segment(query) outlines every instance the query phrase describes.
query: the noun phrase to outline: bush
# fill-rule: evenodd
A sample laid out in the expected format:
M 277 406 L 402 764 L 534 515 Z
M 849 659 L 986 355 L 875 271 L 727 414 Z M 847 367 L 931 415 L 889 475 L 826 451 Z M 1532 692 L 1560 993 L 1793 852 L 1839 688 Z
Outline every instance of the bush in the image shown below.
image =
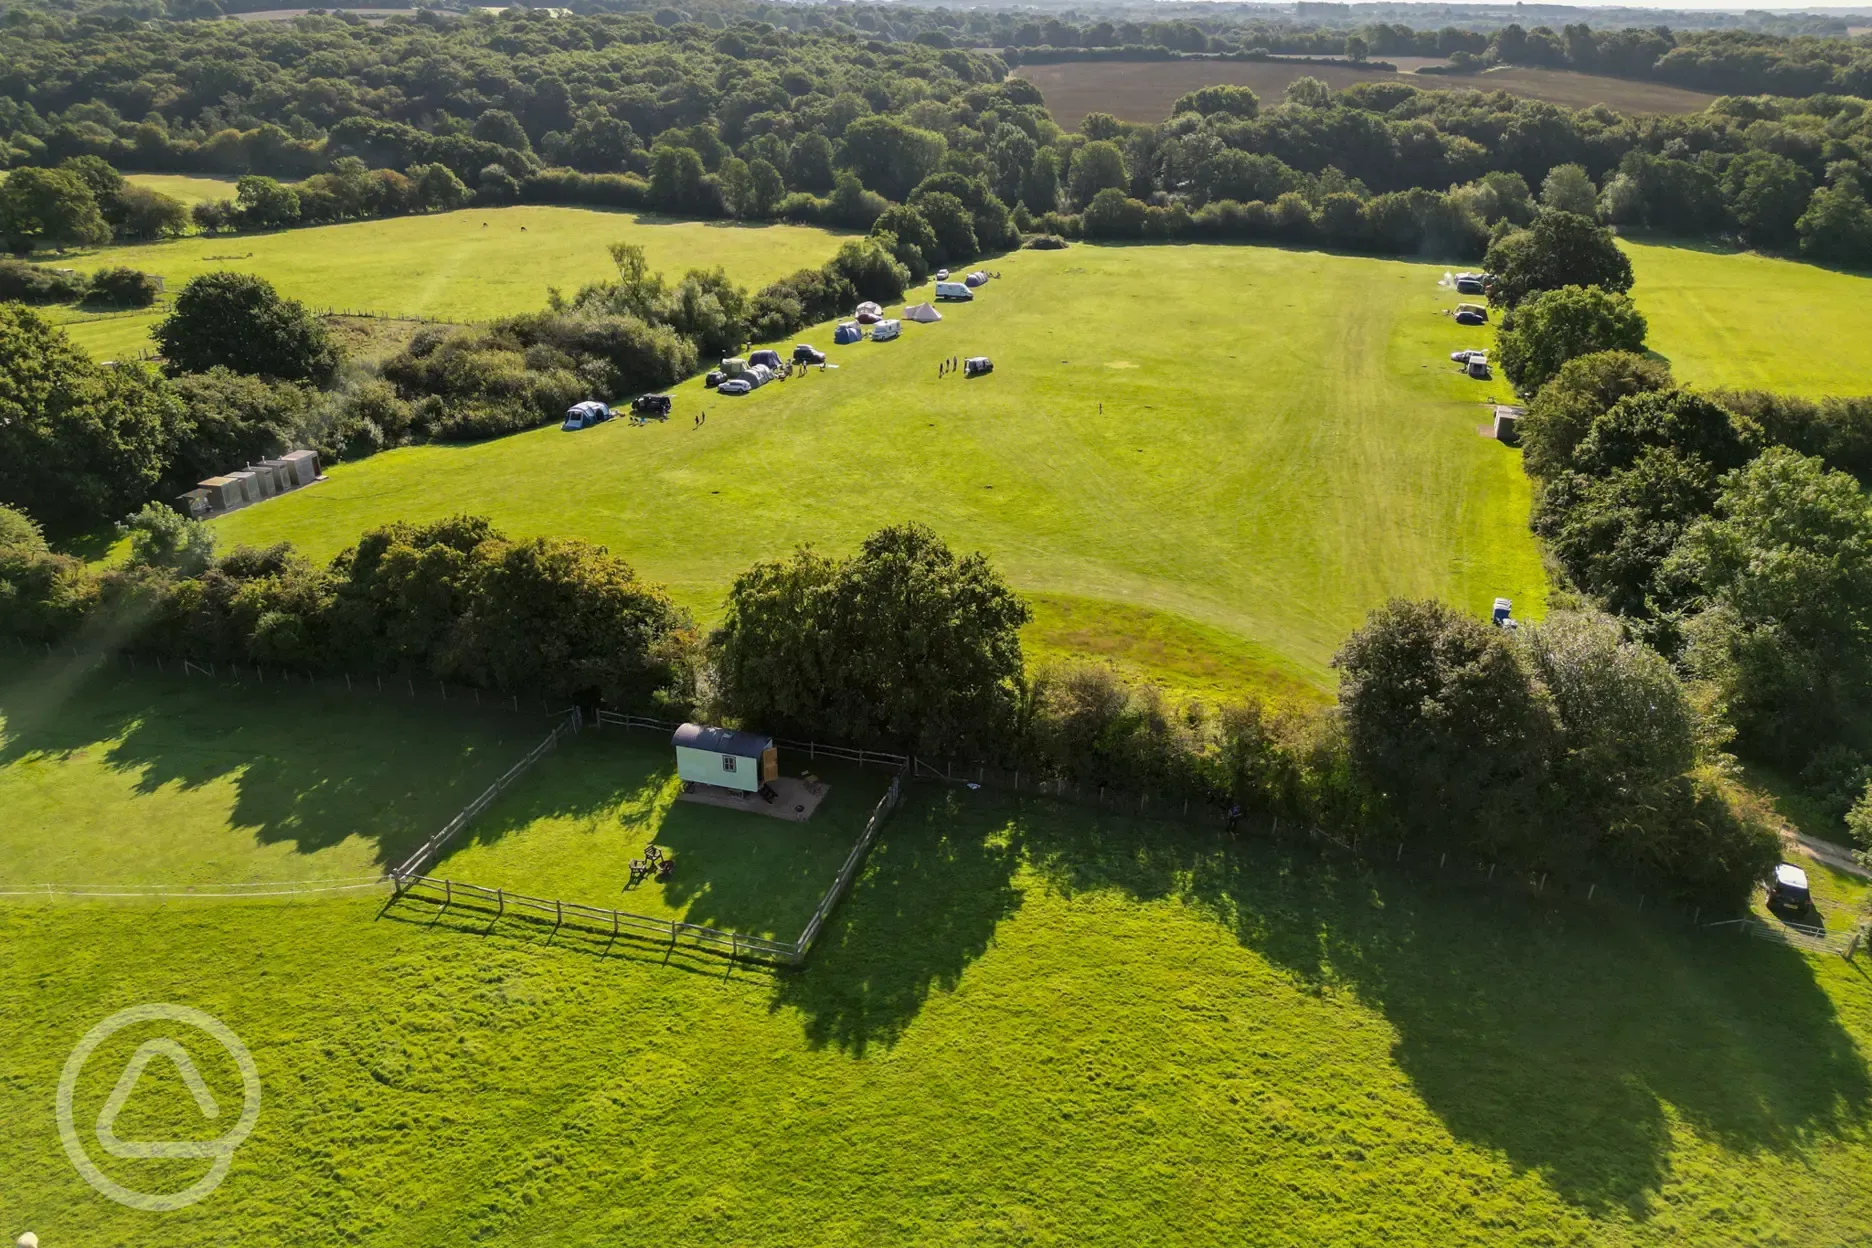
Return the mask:
M 137 270 L 125 267 L 117 267 L 99 271 L 91 277 L 85 300 L 87 305 L 123 308 L 141 308 L 153 305 L 159 293 L 159 286 L 156 278 Z
M 0 301 L 13 301 L 33 305 L 53 304 L 76 301 L 86 292 L 86 282 L 83 276 L 71 270 L 55 270 L 9 258 L 0 258 Z
M 170 507 L 152 502 L 117 527 L 118 535 L 130 540 L 130 563 L 135 566 L 172 569 L 184 576 L 194 576 L 205 570 L 212 563 L 215 541 L 212 530 L 204 523 L 182 516 Z
M 1818 456 L 1830 467 L 1851 473 L 1863 483 L 1872 483 L 1872 396 L 1813 399 L 1760 392 L 1717 391 L 1712 398 L 1760 427 L 1765 440 L 1790 447 L 1804 455 Z
M 1574 450 L 1596 420 L 1625 396 L 1669 389 L 1672 385 L 1668 364 L 1628 352 L 1610 351 L 1586 354 L 1569 360 L 1539 389 L 1517 429 L 1526 470 L 1536 477 L 1551 478 L 1572 468 Z
M 1027 240 L 1024 246 L 1029 249 L 1042 250 L 1055 250 L 1067 248 L 1068 244 L 1065 240 L 1056 235 L 1047 234 L 1037 236 Z

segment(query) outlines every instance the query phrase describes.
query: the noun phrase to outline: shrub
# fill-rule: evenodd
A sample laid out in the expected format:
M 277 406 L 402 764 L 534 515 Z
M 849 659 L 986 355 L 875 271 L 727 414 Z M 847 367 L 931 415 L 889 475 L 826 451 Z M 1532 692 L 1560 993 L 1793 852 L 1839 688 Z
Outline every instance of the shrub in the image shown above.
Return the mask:
M 159 292 L 158 282 L 154 277 L 137 270 L 125 267 L 116 267 L 99 271 L 91 277 L 85 300 L 87 304 L 123 308 L 136 308 L 149 307 L 155 303 Z
M 13 301 L 33 305 L 61 303 L 77 300 L 86 292 L 85 278 L 74 271 L 51 269 L 9 258 L 0 258 L 0 301 Z

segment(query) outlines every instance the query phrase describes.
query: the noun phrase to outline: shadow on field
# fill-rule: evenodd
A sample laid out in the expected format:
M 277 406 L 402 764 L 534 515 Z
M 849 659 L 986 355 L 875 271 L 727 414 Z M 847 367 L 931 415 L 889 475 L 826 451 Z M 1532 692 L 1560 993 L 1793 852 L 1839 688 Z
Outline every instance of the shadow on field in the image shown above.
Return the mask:
M 1872 1076 L 1807 961 L 1790 948 L 1678 929 L 1619 911 L 1543 911 L 1520 896 L 1437 890 L 1434 881 L 1355 873 L 1306 849 L 1221 840 L 1171 825 L 1041 814 L 1031 802 L 1019 821 L 1029 859 L 1064 892 L 1116 889 L 1141 900 L 1176 896 L 1212 916 L 1242 943 L 1305 984 L 1345 986 L 1385 1015 L 1399 1033 L 1393 1057 L 1453 1134 L 1539 1173 L 1562 1196 L 1593 1211 L 1620 1208 L 1645 1217 L 1671 1168 L 1669 1107 L 1683 1122 L 1732 1151 L 1790 1152 L 1872 1121 Z
M 1392 874 L 1364 875 L 1302 847 L 1229 839 L 1171 824 L 1107 817 L 1042 799 L 988 798 L 920 787 L 886 832 L 805 972 L 781 981 L 774 1005 L 801 1011 L 809 1040 L 857 1053 L 898 1040 L 935 990 L 951 990 L 1023 899 L 1014 872 L 1025 862 L 1064 895 L 1112 891 L 1143 901 L 1177 898 L 1218 923 L 1218 938 L 1236 940 L 1308 988 L 1334 985 L 1380 1011 L 1399 1033 L 1392 1056 L 1455 1138 L 1504 1155 L 1583 1208 L 1647 1217 L 1671 1167 L 1671 1116 L 1732 1151 L 1797 1154 L 1824 1139 L 1872 1124 L 1872 1075 L 1807 960 L 1783 946 L 1711 935 L 1620 911 L 1540 908 L 1521 896 L 1466 891 Z
M 236 794 L 227 820 L 262 844 L 290 842 L 298 853 L 314 853 L 355 836 L 375 842 L 375 861 L 387 865 L 406 855 L 511 762 L 531 728 L 412 709 L 373 693 L 350 695 L 292 685 L 224 682 L 176 675 L 131 675 L 116 667 L 93 671 L 51 662 L 0 671 L 0 715 L 5 725 L 0 767 L 34 755 L 50 760 L 99 759 L 110 770 L 136 773 L 132 792 L 143 796 L 173 785 L 188 789 L 231 780 Z M 188 836 L 189 829 L 145 829 L 133 823 L 139 811 L 128 806 L 100 814 L 122 814 L 127 852 L 132 853 L 137 832 Z
M 780 980 L 773 1008 L 797 1010 L 803 1017 L 806 1036 L 815 1047 L 835 1046 L 860 1057 L 873 1045 L 894 1046 L 934 991 L 953 990 L 966 967 L 987 951 L 999 922 L 1019 909 L 1023 896 L 1012 880 L 1022 856 L 1016 821 L 983 819 L 977 810 L 964 811 L 953 792 L 921 788 L 892 818 L 872 849 L 866 866 L 821 936 L 805 971 Z

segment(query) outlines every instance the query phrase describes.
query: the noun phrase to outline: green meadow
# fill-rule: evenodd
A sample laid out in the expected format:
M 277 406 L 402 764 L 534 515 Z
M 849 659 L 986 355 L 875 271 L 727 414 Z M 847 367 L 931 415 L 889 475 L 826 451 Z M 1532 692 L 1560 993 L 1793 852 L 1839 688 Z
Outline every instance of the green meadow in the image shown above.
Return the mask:
M 1680 917 L 1563 905 L 1457 885 L 1441 874 L 1363 873 L 1302 847 L 983 791 L 912 785 L 804 971 L 777 973 L 664 946 L 374 893 L 273 899 L 92 901 L 0 898 L 0 1225 L 46 1242 L 395 1245 L 1192 1245 L 1847 1245 L 1872 1236 L 1872 986 L 1858 966 L 1689 928 Z M 486 732 L 452 706 L 285 688 L 256 703 L 301 735 L 290 757 L 255 710 L 226 743 L 141 726 L 247 700 L 220 683 L 51 669 L 11 678 L 0 784 L 29 767 L 79 767 L 105 795 L 67 820 L 87 871 L 139 871 L 180 834 L 188 854 L 272 862 L 275 812 L 298 811 L 299 853 L 337 869 L 310 841 L 404 837 L 402 796 L 468 789 L 457 749 L 488 750 Z M 224 1021 L 250 1049 L 263 1087 L 259 1120 L 219 1189 L 199 1204 L 159 1215 L 113 1205 L 82 1182 L 59 1145 L 53 1094 L 77 1038 L 115 1011 L 149 1001 L 186 1003 Z M 587 732 L 498 805 L 447 866 L 616 887 L 583 836 L 633 840 L 648 819 L 674 851 L 683 888 L 653 900 L 667 910 L 756 926 L 788 923 L 826 859 L 792 827 L 752 815 L 675 827 L 662 800 L 658 740 Z M 195 1139 L 206 1134 L 194 1100 L 168 1064 L 151 1065 L 116 1124 L 123 1139 Z M 148 1024 L 119 1031 L 82 1069 L 72 1102 L 83 1140 L 135 1046 L 168 1031 Z M 116 1158 L 91 1150 L 105 1174 L 140 1191 L 176 1191 L 201 1176 L 203 1161 Z M 180 1034 L 223 1107 L 239 1098 L 239 1077 L 213 1044 Z M 344 793 L 314 743 L 387 755 Z M 36 843 L 0 838 L 0 880 L 48 869 Z M 178 786 L 239 818 L 176 817 Z
M 1650 348 L 1668 359 L 1678 379 L 1696 385 L 1770 390 L 1810 396 L 1872 394 L 1872 277 L 1750 252 L 1736 253 L 1685 242 L 1625 240 L 1622 245 L 1632 260 L 1636 282 L 1632 294 L 1648 321 Z
M 1441 595 L 1481 612 L 1497 594 L 1512 597 L 1523 615 L 1539 615 L 1545 579 L 1526 521 L 1530 493 L 1515 453 L 1479 433 L 1504 385 L 1467 380 L 1448 363 L 1448 352 L 1479 340 L 1448 320 L 1440 267 L 1263 247 L 1079 246 L 1060 252 L 1018 252 L 993 263 L 1004 276 L 930 326 L 908 324 L 900 341 L 832 347 L 829 325 L 807 331 L 837 365 L 733 399 L 712 395 L 697 378 L 677 388 L 674 418 L 640 429 L 620 420 L 574 435 L 551 427 L 475 446 L 419 446 L 331 468 L 329 481 L 216 522 L 222 543 L 292 541 L 316 556 L 331 556 L 372 525 L 475 511 L 513 533 L 575 536 L 611 547 L 708 619 L 739 570 L 805 542 L 843 551 L 883 523 L 924 520 L 960 549 L 983 549 L 1037 605 L 1036 648 L 1098 653 L 1192 689 L 1229 682 L 1210 643 L 1223 638 L 1222 667 L 1291 689 L 1327 684 L 1330 654 L 1370 608 L 1392 595 Z M 938 374 L 941 360 L 990 354 L 997 371 L 978 380 Z
M 260 273 L 286 294 L 314 308 L 463 322 L 480 321 L 544 308 L 551 286 L 572 292 L 582 284 L 615 275 L 605 247 L 620 239 L 643 245 L 653 266 L 674 278 L 691 268 L 723 268 L 741 284 L 755 289 L 799 268 L 820 265 L 837 249 L 838 236 L 818 228 L 786 225 L 746 226 L 563 207 L 511 207 L 403 217 L 260 234 L 191 237 L 147 245 L 128 245 L 64 253 L 56 263 L 84 270 L 124 265 L 162 276 L 171 295 L 192 278 L 218 269 Z M 95 356 L 119 358 L 154 349 L 148 332 L 164 313 L 89 315 L 70 310 L 61 314 L 74 338 Z

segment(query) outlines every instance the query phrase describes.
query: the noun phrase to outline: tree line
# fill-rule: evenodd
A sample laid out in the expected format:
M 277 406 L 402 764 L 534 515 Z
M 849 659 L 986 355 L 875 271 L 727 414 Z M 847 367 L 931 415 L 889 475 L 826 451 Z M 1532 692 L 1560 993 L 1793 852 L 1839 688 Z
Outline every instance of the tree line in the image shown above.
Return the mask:
M 914 524 L 884 528 L 843 558 L 807 549 L 753 566 L 733 582 L 722 626 L 706 635 L 657 588 L 603 548 L 560 538 L 513 541 L 474 516 L 374 530 L 322 567 L 283 546 L 216 553 L 206 528 L 158 508 L 132 522 L 129 561 L 101 572 L 51 550 L 25 515 L 0 508 L 0 631 L 31 640 L 101 642 L 139 652 L 307 671 L 378 671 L 556 697 L 902 749 L 943 760 L 989 760 L 1035 777 L 1276 814 L 1301 823 L 1479 855 L 1506 868 L 1591 877 L 1609 871 L 1642 890 L 1704 904 L 1738 905 L 1777 858 L 1775 837 L 1727 805 L 1717 775 L 1722 759 L 1704 717 L 1671 667 L 1600 614 L 1562 614 L 1517 638 L 1434 602 L 1393 602 L 1377 610 L 1334 659 L 1343 683 L 1339 707 L 1312 711 L 1249 699 L 1230 706 L 1175 705 L 1149 686 L 1128 686 L 1098 665 L 1027 670 L 1019 635 L 1031 612 L 982 555 L 957 555 L 931 530 Z
M 1441 246 L 1451 230 L 1424 227 L 1430 207 L 1377 200 L 1410 192 L 1452 196 L 1484 234 L 1496 225 L 1462 189 L 1501 173 L 1538 187 L 1557 166 L 1578 165 L 1602 219 L 1864 264 L 1872 253 L 1872 211 L 1866 200 L 1872 129 L 1865 102 L 1831 82 L 1801 87 L 1802 97 L 1731 95 L 1699 115 L 1630 117 L 1602 108 L 1574 111 L 1509 95 L 1369 82 L 1338 93 L 1306 78 L 1270 107 L 1240 87 L 1193 92 L 1164 123 L 1133 126 L 1096 113 L 1069 134 L 1047 114 L 1041 95 L 994 52 L 923 39 L 860 39 L 832 28 L 741 20 L 714 26 L 665 14 L 414 16 L 372 26 L 340 16 L 308 16 L 289 23 L 111 23 L 16 10 L 0 32 L 0 162 L 42 170 L 82 156 L 116 167 L 265 177 L 195 216 L 203 229 L 270 228 L 477 203 L 586 202 L 684 215 L 797 220 L 867 229 L 884 203 L 902 203 L 935 174 L 982 182 L 1020 228 L 1104 235 L 1282 237 L 1295 234 L 1378 249 Z M 82 205 L 18 215 L 41 225 L 12 231 L 13 245 L 78 245 L 100 237 Z M 1202 212 L 1208 205 L 1262 203 L 1272 211 L 1286 195 L 1300 195 L 1273 214 Z M 1561 45 L 1606 58 L 1616 40 L 1568 36 Z M 1093 200 L 1110 188 L 1141 207 L 1108 199 L 1085 225 Z M 41 200 L 58 198 L 44 173 L 28 179 Z

